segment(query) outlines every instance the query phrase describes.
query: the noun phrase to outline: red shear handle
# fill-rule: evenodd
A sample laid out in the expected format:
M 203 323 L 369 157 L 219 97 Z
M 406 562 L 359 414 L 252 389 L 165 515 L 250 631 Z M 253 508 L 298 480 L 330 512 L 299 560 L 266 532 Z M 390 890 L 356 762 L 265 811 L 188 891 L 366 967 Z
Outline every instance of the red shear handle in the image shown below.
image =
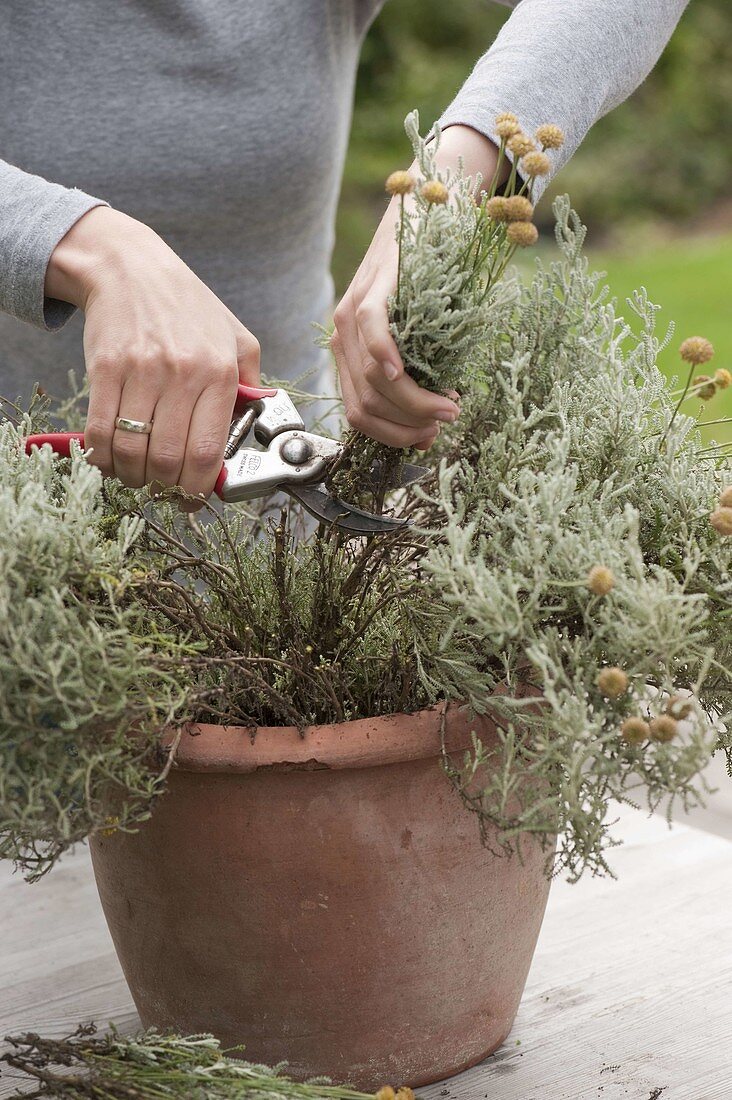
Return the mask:
M 84 437 L 83 433 L 52 433 L 46 434 L 30 435 L 25 442 L 25 451 L 29 454 L 33 446 L 40 448 L 45 444 L 49 444 L 54 452 L 63 457 L 70 457 L 72 440 L 76 440 L 83 449 L 84 445 Z
M 243 384 L 239 384 L 237 397 L 235 402 L 234 411 L 235 414 L 240 414 L 246 405 L 266 397 L 275 397 L 278 391 L 273 388 L 265 388 L 249 386 Z
M 27 438 L 25 444 L 26 453 L 30 453 L 31 447 L 35 446 L 40 447 L 47 443 L 52 447 L 53 451 L 63 457 L 70 457 L 70 442 L 75 439 L 84 449 L 84 433 L 53 433 L 33 435 Z M 266 397 L 274 397 L 278 390 L 271 388 L 263 388 L 239 384 L 234 409 L 235 414 L 242 412 L 246 405 Z
M 214 493 L 223 499 L 222 494 L 222 490 L 227 478 L 227 470 L 225 465 L 222 465 L 222 467 L 217 478 L 214 488 Z
M 83 450 L 85 445 L 84 440 L 84 433 L 54 433 L 31 435 L 25 441 L 25 451 L 29 454 L 33 445 L 39 448 L 48 443 L 55 453 L 63 457 L 70 457 L 71 449 L 71 441 L 76 440 Z M 277 389 L 256 387 L 239 384 L 234 409 L 234 415 L 240 414 L 246 405 L 266 397 L 274 397 L 277 393 Z M 218 496 L 226 480 L 226 469 L 223 465 L 216 481 L 214 491 Z
M 40 448 L 45 444 L 49 444 L 54 452 L 62 457 L 70 457 L 72 440 L 77 441 L 83 450 L 84 444 L 84 433 L 51 433 L 33 435 L 28 437 L 25 442 L 25 450 L 29 455 L 33 446 Z M 219 496 L 227 477 L 226 469 L 223 464 L 214 486 L 214 492 Z

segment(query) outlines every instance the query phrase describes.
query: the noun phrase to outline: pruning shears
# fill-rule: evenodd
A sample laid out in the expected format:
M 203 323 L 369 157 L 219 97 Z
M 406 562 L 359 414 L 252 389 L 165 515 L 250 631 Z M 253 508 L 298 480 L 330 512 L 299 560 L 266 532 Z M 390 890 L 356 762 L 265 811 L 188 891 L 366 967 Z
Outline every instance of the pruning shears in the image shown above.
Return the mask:
M 343 442 L 305 430 L 304 422 L 288 393 L 282 389 L 253 387 L 239 384 L 222 467 L 213 490 L 224 502 L 235 503 L 256 499 L 274 491 L 285 491 L 317 519 L 355 535 L 367 535 L 398 530 L 408 521 L 373 514 L 347 503 L 331 493 L 323 483 L 325 473 L 342 452 Z M 26 452 L 48 443 L 56 454 L 70 456 L 72 440 L 84 447 L 84 433 L 51 433 L 29 436 L 25 442 Z M 399 484 L 403 486 L 421 480 L 429 472 L 426 468 L 404 463 L 399 476 Z M 260 447 L 244 446 L 251 434 Z

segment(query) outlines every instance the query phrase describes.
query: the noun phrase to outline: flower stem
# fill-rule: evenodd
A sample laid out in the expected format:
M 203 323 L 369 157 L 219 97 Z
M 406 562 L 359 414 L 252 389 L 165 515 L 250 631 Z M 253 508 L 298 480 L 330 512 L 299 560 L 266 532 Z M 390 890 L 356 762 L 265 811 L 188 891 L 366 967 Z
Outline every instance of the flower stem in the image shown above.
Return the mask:
M 692 363 L 689 368 L 685 385 L 678 401 L 675 407 L 669 422 L 659 444 L 659 450 L 662 448 L 666 440 L 677 415 L 690 387 L 692 376 L 696 365 Z
M 401 280 L 402 252 L 402 246 L 404 227 L 404 196 L 403 193 L 400 197 L 399 235 L 398 233 L 398 259 L 396 304 L 398 310 L 400 306 Z

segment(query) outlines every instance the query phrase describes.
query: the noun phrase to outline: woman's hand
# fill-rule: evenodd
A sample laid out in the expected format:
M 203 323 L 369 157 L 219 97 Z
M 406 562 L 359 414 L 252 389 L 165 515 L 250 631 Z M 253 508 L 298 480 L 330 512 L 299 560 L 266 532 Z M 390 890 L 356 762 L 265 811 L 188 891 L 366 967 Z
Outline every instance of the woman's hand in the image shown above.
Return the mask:
M 92 450 L 91 460 L 106 475 L 114 475 L 130 487 L 180 485 L 188 494 L 209 496 L 220 470 L 239 380 L 253 385 L 259 381 L 259 345 L 253 336 L 153 230 L 117 211 L 100 206 L 86 213 L 58 244 L 51 257 L 46 277 L 45 295 L 76 304 L 85 312 L 84 350 L 91 391 L 84 443 Z M 117 416 L 154 423 L 150 436 L 114 428 Z
M 427 449 L 433 442 L 442 424 L 454 422 L 459 414 L 459 405 L 449 397 L 433 393 L 420 387 L 406 373 L 396 345 L 389 331 L 387 299 L 396 289 L 398 254 L 395 231 L 399 215 L 399 198 L 391 201 L 368 250 L 350 285 L 334 312 L 335 329 L 331 344 L 336 359 L 347 420 L 351 425 L 374 439 L 394 447 Z M 497 149 L 490 140 L 468 126 L 452 126 L 443 133 L 436 160 L 438 168 L 456 167 L 461 157 L 467 175 L 481 174 L 484 180 L 491 180 L 497 161 Z
M 392 201 L 350 286 L 338 304 L 334 315 L 335 329 L 331 344 L 338 370 L 346 417 L 350 425 L 372 438 L 396 448 L 416 447 L 425 450 L 433 443 L 441 423 L 455 422 L 460 410 L 454 400 L 424 390 L 406 374 L 395 343 L 389 331 L 387 299 L 396 289 L 398 254 L 394 233 L 399 207 Z

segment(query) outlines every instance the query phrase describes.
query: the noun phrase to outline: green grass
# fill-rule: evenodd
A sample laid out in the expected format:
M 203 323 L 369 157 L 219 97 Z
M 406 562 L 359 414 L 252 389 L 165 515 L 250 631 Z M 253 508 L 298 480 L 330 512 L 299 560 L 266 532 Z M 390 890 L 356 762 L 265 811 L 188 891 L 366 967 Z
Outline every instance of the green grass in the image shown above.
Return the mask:
M 670 321 L 675 322 L 675 332 L 669 345 L 662 354 L 660 364 L 669 378 L 686 374 L 678 355 L 678 346 L 686 336 L 703 335 L 713 342 L 716 354 L 708 368 L 700 368 L 710 374 L 718 366 L 732 370 L 732 325 L 729 289 L 732 285 L 732 233 L 721 236 L 686 238 L 667 243 L 646 246 L 627 254 L 589 250 L 590 261 L 593 267 L 607 272 L 608 282 L 619 303 L 618 311 L 625 314 L 622 305 L 636 287 L 645 286 L 651 300 L 662 307 L 658 314 L 659 331 L 663 332 Z M 717 394 L 706 406 L 702 419 L 709 420 L 732 415 L 732 388 Z M 707 435 L 719 441 L 732 441 L 732 423 L 708 429 Z M 689 401 L 684 407 L 695 414 L 699 408 L 699 401 Z

